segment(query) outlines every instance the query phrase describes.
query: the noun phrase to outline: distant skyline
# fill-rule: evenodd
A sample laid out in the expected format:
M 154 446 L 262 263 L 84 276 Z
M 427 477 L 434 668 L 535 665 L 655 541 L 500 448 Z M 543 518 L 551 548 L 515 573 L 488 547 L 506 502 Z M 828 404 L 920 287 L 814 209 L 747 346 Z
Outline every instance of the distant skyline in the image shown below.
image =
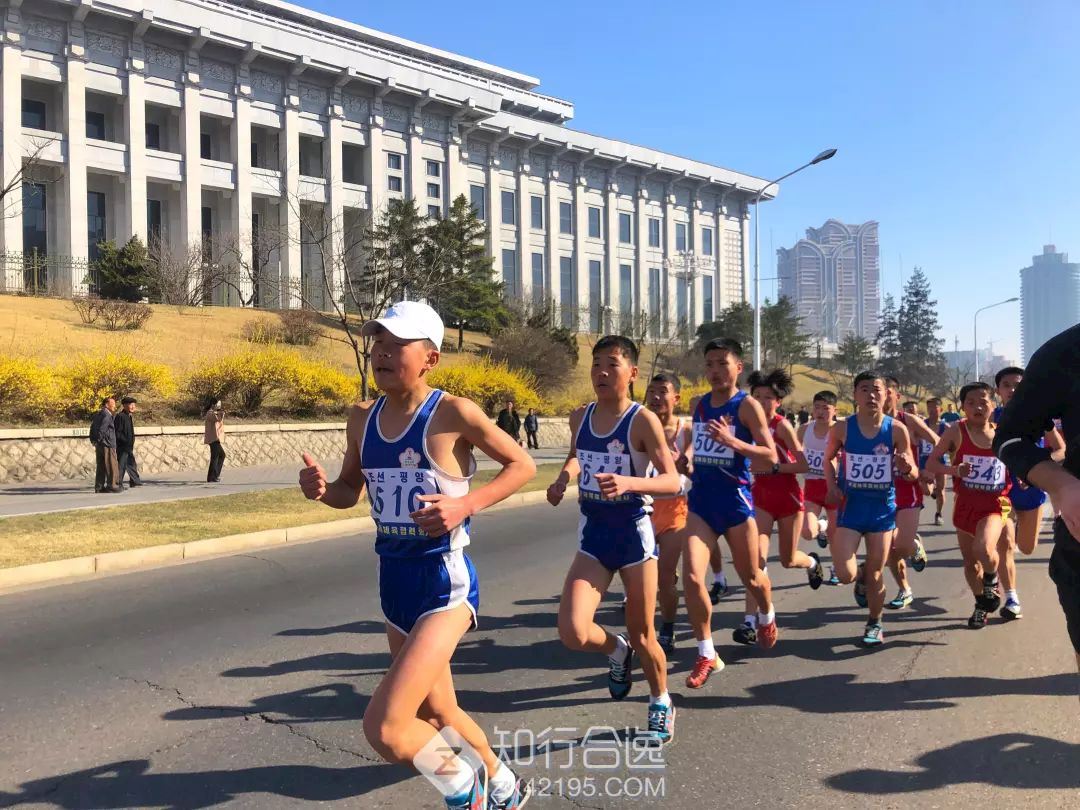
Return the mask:
M 541 5 L 476 2 L 466 5 L 418 1 L 407 5 L 346 3 L 341 0 L 303 0 L 301 4 L 363 25 L 539 77 L 540 91 L 572 100 L 577 108 L 572 128 L 610 135 L 771 179 L 793 169 L 827 146 L 838 147 L 838 156 L 787 181 L 777 200 L 764 205 L 761 225 L 762 277 L 776 276 L 775 248 L 793 244 L 806 230 L 832 217 L 847 222 L 879 221 L 883 292 L 896 295 L 914 266 L 923 266 L 938 300 L 946 345 L 970 349 L 974 309 L 1021 293 L 1019 272 L 1047 242 L 1080 256 L 1080 153 L 1074 138 L 1080 127 L 1080 107 L 1072 103 L 1074 79 L 1080 74 L 1080 5 L 1060 0 L 1033 3 L 931 2 L 810 4 L 798 1 L 703 5 L 685 9 L 638 2 L 549 0 Z M 1020 359 L 1020 308 L 1014 303 L 979 318 L 980 342 L 994 340 L 994 353 Z M 775 281 L 763 283 L 763 293 L 775 298 Z

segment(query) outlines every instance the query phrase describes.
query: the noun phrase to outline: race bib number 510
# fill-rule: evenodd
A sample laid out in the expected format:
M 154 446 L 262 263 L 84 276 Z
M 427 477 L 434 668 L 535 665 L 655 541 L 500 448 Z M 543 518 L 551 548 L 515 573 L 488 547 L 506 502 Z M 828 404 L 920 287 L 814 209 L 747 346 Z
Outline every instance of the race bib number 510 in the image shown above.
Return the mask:
M 432 470 L 408 469 L 384 469 L 365 470 L 372 516 L 379 526 L 390 525 L 407 527 L 408 531 L 400 530 L 396 533 L 422 535 L 410 515 L 425 505 L 418 499 L 422 496 L 436 494 L 439 490 Z

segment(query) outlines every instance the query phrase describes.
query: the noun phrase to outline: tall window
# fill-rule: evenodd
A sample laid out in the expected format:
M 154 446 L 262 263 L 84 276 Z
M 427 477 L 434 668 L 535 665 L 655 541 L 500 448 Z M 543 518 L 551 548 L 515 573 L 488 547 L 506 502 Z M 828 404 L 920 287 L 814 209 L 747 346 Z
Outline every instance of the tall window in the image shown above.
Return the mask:
M 535 195 L 531 195 L 531 228 L 541 230 L 544 228 L 544 197 Z
M 148 240 L 152 242 L 160 239 L 162 230 L 162 201 L 154 199 L 147 199 L 147 232 Z
M 250 164 L 252 168 L 266 168 L 261 164 L 260 155 L 259 143 L 253 139 L 251 143 L 250 155 L 251 159 Z
M 403 192 L 403 180 L 401 177 L 393 175 L 388 175 L 387 179 L 388 183 L 388 190 L 392 192 Z
M 702 249 L 702 253 L 707 256 L 712 256 L 714 252 L 713 233 L 713 229 L 709 227 L 703 227 L 701 231 Z
M 501 193 L 501 206 L 502 224 L 507 225 L 517 225 L 516 197 L 516 192 L 504 190 Z
M 503 292 L 504 296 L 515 299 L 518 297 L 517 274 L 517 259 L 516 250 L 512 249 L 502 249 L 502 275 L 504 286 Z
M 103 192 L 87 192 L 88 251 L 89 260 L 95 260 L 99 258 L 100 253 L 98 245 L 107 239 L 106 199 Z
M 634 309 L 634 298 L 632 266 L 628 264 L 620 264 L 619 271 L 619 299 L 620 313 L 624 324 L 628 323 L 628 319 L 633 315 Z M 620 328 L 626 329 L 625 325 Z
M 676 309 L 680 327 L 685 328 L 689 322 L 688 299 L 688 288 L 686 279 L 683 277 L 676 277 Z
M 486 220 L 486 190 L 484 186 L 480 185 L 470 185 L 470 202 L 472 207 L 476 212 L 478 219 L 482 220 Z
M 402 171 L 402 155 L 394 153 L 387 153 L 387 168 L 392 171 Z
M 392 192 L 403 193 L 404 188 L 403 157 L 401 154 L 393 153 L 386 153 L 388 172 L 399 172 L 399 174 L 388 174 L 387 177 L 388 190 Z
M 428 211 L 428 217 L 432 219 L 436 219 L 441 218 L 442 212 L 440 206 L 436 205 L 429 205 L 427 209 Z
M 28 182 L 23 184 L 22 192 L 23 250 L 25 254 L 37 254 L 43 256 L 47 254 L 47 230 L 46 185 Z
M 702 288 L 703 318 L 704 322 L 710 322 L 714 319 L 713 296 L 713 288 L 714 280 L 713 275 L 705 274 L 702 277 Z
M 649 286 L 648 290 L 649 306 L 649 316 L 652 322 L 651 329 L 655 329 L 655 325 L 659 320 L 661 316 L 661 297 L 662 293 L 661 278 L 661 270 L 657 267 L 649 268 Z
M 161 150 L 160 125 L 148 121 L 145 125 L 145 147 L 148 149 Z M 252 147 L 255 151 L 256 145 L 253 141 Z M 257 165 L 257 162 L 253 160 L 253 165 Z
M 439 163 L 434 161 L 427 161 L 426 165 L 427 169 L 427 176 L 437 178 L 441 176 L 441 167 Z
M 22 111 L 22 126 L 24 127 L 42 130 L 46 129 L 46 106 L 43 102 L 36 100 L 27 98 L 23 98 L 21 103 Z
M 564 328 L 577 328 L 577 315 L 576 308 L 574 260 L 572 256 L 561 256 L 560 261 L 560 295 L 561 323 Z
M 602 262 L 597 260 L 590 260 L 588 264 L 589 274 L 589 296 L 590 332 L 599 333 L 602 329 L 602 311 L 603 306 L 602 289 Z
M 202 132 L 204 133 L 200 133 L 200 158 L 207 160 L 213 160 L 212 139 L 210 133 Z M 306 167 L 306 161 L 304 166 L 300 169 L 303 174 Z
M 684 223 L 676 223 L 676 251 L 681 252 L 685 252 L 687 249 L 687 225 Z
M 573 215 L 573 207 L 571 202 L 559 202 L 560 234 L 573 234 L 574 230 Z
M 437 183 L 427 183 L 427 197 L 435 199 L 439 199 L 441 195 L 441 186 Z
M 633 244 L 632 221 L 632 215 L 629 213 L 619 213 L 619 242 L 625 244 Z
M 601 211 L 600 207 L 588 206 L 588 236 L 592 238 L 601 238 Z
M 648 232 L 649 246 L 656 248 L 661 247 L 661 221 L 657 218 L 649 218 L 648 223 Z
M 546 300 L 545 287 L 544 254 L 539 252 L 533 252 L 531 255 L 532 269 L 532 300 L 534 307 L 542 307 Z
M 86 137 L 101 140 L 106 140 L 106 124 L 104 114 L 96 111 L 87 110 L 85 114 L 86 120 Z

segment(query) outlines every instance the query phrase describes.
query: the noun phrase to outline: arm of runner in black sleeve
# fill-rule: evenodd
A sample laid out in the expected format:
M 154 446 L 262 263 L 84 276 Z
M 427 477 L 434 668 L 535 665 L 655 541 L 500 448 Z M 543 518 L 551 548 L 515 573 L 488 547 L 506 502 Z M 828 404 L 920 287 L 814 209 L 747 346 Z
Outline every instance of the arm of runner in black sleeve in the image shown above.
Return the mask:
M 994 451 L 1012 473 L 1027 483 L 1030 470 L 1040 463 L 1050 461 L 1051 453 L 1049 449 L 1037 445 L 1045 432 L 1053 428 L 1053 417 L 1060 416 L 1063 405 L 1061 398 L 1069 388 L 1061 383 L 1063 378 L 1060 351 L 1053 339 L 1034 354 L 1025 370 L 1024 376 L 1005 409 L 995 434 Z

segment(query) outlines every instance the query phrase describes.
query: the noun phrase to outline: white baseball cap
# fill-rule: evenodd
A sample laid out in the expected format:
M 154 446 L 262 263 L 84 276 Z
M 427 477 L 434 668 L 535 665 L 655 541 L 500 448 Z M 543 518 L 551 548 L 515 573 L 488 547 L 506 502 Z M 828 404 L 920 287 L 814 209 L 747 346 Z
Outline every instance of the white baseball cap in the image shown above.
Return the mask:
M 434 309 L 425 303 L 410 301 L 402 301 L 392 305 L 381 318 L 369 321 L 364 324 L 361 331 L 362 336 L 370 336 L 374 334 L 379 324 L 396 337 L 407 340 L 426 339 L 431 341 L 441 350 L 444 333 L 444 326 L 440 317 Z

